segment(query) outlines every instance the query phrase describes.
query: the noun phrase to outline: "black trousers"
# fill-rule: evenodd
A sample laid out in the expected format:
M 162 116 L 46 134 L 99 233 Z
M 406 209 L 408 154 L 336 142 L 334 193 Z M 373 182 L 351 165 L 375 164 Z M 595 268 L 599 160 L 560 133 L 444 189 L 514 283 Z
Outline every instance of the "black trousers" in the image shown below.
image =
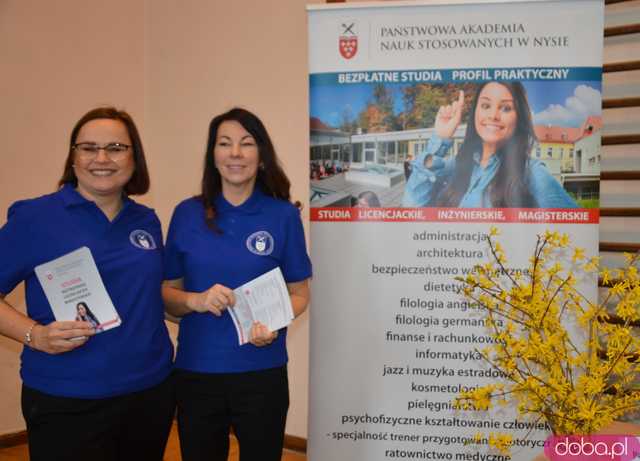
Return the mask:
M 27 426 L 30 461 L 130 461 L 162 461 L 165 448 L 175 411 L 175 395 L 172 376 L 160 384 L 139 392 L 103 399 L 81 399 L 52 396 L 22 385 L 22 410 Z
M 229 449 L 229 434 L 231 426 L 239 442 L 240 452 L 240 461 L 281 461 L 286 419 L 289 403 L 288 380 L 286 366 L 272 369 L 240 373 L 222 373 L 218 374 L 198 373 L 181 370 L 175 372 L 178 409 L 178 423 L 182 456 L 183 461 L 226 461 Z

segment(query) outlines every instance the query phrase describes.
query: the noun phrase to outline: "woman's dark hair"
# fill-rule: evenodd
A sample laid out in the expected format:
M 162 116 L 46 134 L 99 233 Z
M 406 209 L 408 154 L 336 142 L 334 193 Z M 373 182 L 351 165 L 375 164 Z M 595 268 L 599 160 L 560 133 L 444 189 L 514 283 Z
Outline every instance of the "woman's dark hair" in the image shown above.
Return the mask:
M 237 121 L 253 137 L 258 147 L 259 165 L 256 181 L 256 185 L 267 195 L 281 200 L 290 201 L 290 182 L 279 163 L 273 144 L 262 122 L 256 115 L 242 108 L 234 108 L 215 117 L 210 121 L 207 145 L 205 153 L 201 195 L 197 196 L 202 202 L 206 212 L 205 218 L 209 227 L 220 233 L 220 229 L 215 224 L 216 213 L 215 200 L 222 191 L 222 182 L 220 174 L 216 167 L 213 153 L 217 137 L 218 130 L 221 124 L 228 121 Z M 299 206 L 298 201 L 295 206 Z
M 486 82 L 479 87 L 473 100 L 464 141 L 456 158 L 454 171 L 447 184 L 440 183 L 435 189 L 440 191 L 431 206 L 448 207 L 454 207 L 458 206 L 463 196 L 467 192 L 474 164 L 473 153 L 482 152 L 482 140 L 479 136 L 475 124 L 475 113 L 481 91 L 488 83 L 497 83 L 507 88 L 513 97 L 517 118 L 515 130 L 512 136 L 498 149 L 494 155 L 498 155 L 501 161 L 498 170 L 488 187 L 488 194 L 492 207 L 500 208 L 507 207 L 515 207 L 530 208 L 536 206 L 535 200 L 529 191 L 526 174 L 531 151 L 536 142 L 536 138 L 531 117 L 531 113 L 524 87 L 520 82 Z
M 360 193 L 357 198 L 356 202 L 363 200 L 367 205 L 367 207 L 381 207 L 380 201 L 377 195 L 372 191 L 367 190 Z
M 77 313 L 81 305 L 85 310 L 87 317 L 91 318 L 96 324 L 96 325 L 100 325 L 100 321 L 97 318 L 93 313 L 85 302 L 79 302 L 76 307 Z
M 65 184 L 71 184 L 77 187 L 77 178 L 73 167 L 74 161 L 74 147 L 80 130 L 84 125 L 90 121 L 98 119 L 108 119 L 121 121 L 126 127 L 131 140 L 134 163 L 134 171 L 131 177 L 123 189 L 127 195 L 140 195 L 148 192 L 150 185 L 150 180 L 141 139 L 139 133 L 133 120 L 127 112 L 109 106 L 94 109 L 86 113 L 75 125 L 71 133 L 68 155 L 65 164 L 63 174 L 58 183 L 59 187 Z

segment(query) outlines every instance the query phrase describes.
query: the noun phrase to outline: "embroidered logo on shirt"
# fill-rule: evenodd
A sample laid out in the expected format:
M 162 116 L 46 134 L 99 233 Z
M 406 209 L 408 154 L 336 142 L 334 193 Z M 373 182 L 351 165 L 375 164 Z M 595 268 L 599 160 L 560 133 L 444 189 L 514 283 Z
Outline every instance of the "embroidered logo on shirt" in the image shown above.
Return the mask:
M 246 245 L 249 251 L 257 255 L 265 256 L 271 254 L 273 250 L 274 246 L 274 240 L 272 236 L 266 231 L 259 231 L 250 235 L 246 241 Z
M 153 250 L 157 248 L 155 241 L 152 235 L 146 231 L 137 229 L 131 232 L 129 237 L 131 244 L 138 248 L 145 250 Z

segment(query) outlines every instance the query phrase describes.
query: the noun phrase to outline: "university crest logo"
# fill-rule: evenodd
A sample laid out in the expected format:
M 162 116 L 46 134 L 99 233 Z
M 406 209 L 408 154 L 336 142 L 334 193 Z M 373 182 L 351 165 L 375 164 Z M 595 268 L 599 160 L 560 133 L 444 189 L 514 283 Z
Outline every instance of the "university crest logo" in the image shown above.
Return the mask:
M 354 57 L 358 50 L 358 37 L 354 29 L 355 27 L 355 23 L 345 24 L 341 24 L 342 29 L 342 33 L 339 37 L 339 51 L 342 57 L 348 60 Z
M 264 256 L 269 255 L 273 252 L 274 246 L 274 240 L 270 233 L 266 231 L 259 231 L 252 234 L 247 238 L 246 243 L 247 249 L 251 252 L 257 255 Z
M 134 246 L 140 249 L 147 250 L 153 250 L 157 248 L 156 242 L 151 234 L 144 230 L 137 229 L 131 232 L 129 236 L 130 243 Z

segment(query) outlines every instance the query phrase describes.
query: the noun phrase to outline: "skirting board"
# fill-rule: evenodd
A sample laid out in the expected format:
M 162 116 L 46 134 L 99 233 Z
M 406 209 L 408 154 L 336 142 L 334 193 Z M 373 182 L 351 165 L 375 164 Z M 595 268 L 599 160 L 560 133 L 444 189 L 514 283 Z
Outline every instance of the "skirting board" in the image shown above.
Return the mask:
M 284 447 L 290 450 L 299 452 L 306 453 L 307 449 L 307 439 L 295 436 L 285 434 L 284 443 Z
M 27 431 L 20 431 L 18 432 L 0 435 L 0 448 L 7 448 L 19 445 L 26 444 L 27 442 Z

